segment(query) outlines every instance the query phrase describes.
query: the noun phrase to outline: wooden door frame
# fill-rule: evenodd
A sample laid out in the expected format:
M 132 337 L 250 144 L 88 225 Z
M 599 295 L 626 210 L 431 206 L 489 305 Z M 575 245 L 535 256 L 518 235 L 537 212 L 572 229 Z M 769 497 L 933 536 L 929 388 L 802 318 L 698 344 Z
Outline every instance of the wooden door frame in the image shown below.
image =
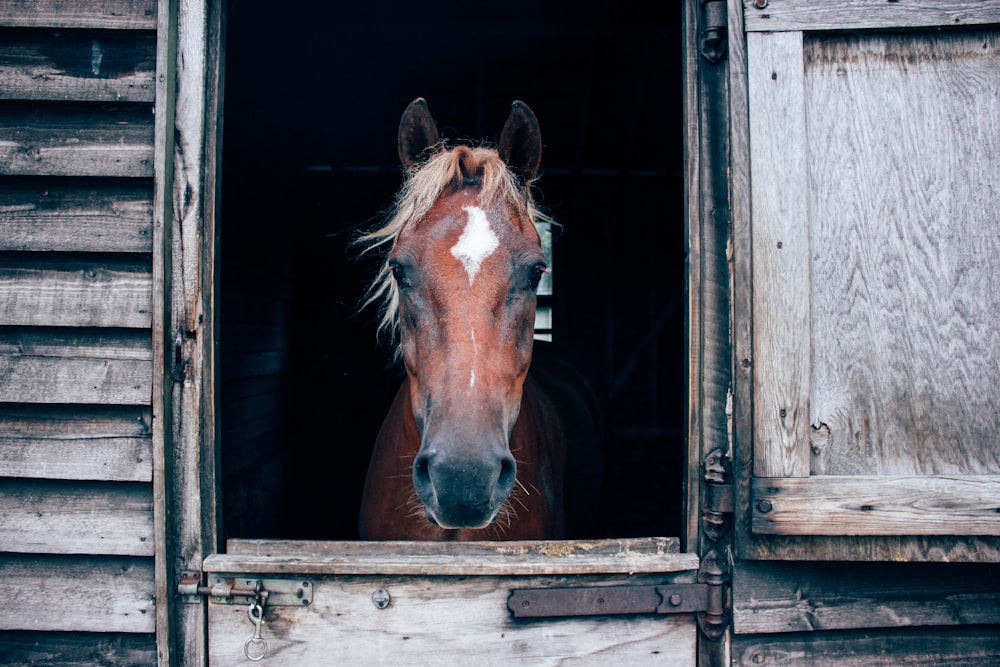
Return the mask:
M 216 258 L 220 199 L 218 195 L 221 155 L 224 25 L 224 3 L 219 0 L 162 0 L 158 3 L 154 211 L 154 299 L 153 334 L 154 368 L 153 403 L 155 560 L 157 646 L 160 665 L 194 665 L 207 663 L 207 621 L 204 602 L 197 596 L 178 595 L 179 581 L 186 576 L 201 576 L 203 558 L 219 549 L 217 476 L 218 442 L 216 391 Z

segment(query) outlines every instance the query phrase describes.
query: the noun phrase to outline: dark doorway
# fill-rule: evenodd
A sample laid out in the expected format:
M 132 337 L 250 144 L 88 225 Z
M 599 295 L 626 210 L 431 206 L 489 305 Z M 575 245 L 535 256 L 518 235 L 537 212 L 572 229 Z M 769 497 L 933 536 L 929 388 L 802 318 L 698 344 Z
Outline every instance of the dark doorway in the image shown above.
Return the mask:
M 553 336 L 575 363 L 598 381 L 611 410 L 603 534 L 612 537 L 680 535 L 686 413 L 681 6 L 618 2 L 585 9 L 567 2 L 485 4 L 249 2 L 230 2 L 227 18 L 223 148 L 220 334 L 223 534 L 227 537 L 355 539 L 358 501 L 372 441 L 400 376 L 388 349 L 375 340 L 376 312 L 357 310 L 374 268 L 374 258 L 358 259 L 350 241 L 390 204 L 400 180 L 394 137 L 400 113 L 412 98 L 423 96 L 447 137 L 495 140 L 514 98 L 528 102 L 540 119 L 545 147 L 538 199 L 562 226 L 554 243 Z

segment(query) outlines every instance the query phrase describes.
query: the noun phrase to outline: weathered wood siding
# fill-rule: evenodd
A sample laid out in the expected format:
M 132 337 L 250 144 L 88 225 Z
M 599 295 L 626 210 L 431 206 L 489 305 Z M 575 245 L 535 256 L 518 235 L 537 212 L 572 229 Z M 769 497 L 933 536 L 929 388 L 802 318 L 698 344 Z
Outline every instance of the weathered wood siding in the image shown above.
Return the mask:
M 0 3 L 0 579 L 4 580 L 0 618 L 0 654 L 5 662 L 152 664 L 156 662 L 152 437 L 153 345 L 153 185 L 156 6 L 155 0 L 111 0 L 71 3 L 36 0 Z

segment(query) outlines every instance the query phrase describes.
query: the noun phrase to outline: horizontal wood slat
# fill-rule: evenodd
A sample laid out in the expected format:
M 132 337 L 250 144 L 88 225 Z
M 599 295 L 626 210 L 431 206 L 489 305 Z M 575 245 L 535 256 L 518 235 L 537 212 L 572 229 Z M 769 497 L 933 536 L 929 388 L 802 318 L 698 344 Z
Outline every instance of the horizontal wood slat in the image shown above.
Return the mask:
M 732 667 L 800 667 L 807 665 L 815 667 L 981 667 L 1000 664 L 1000 633 L 996 626 L 972 628 L 916 629 L 877 632 L 871 631 L 750 636 L 734 637 Z
M 144 179 L 113 180 L 0 178 L 0 251 L 54 251 L 147 253 L 152 251 L 152 182 Z
M 0 476 L 27 478 L 149 482 L 152 478 L 151 414 L 148 408 L 131 407 L 79 406 L 0 406 Z
M 926 0 L 916 3 L 892 1 L 884 2 L 873 2 L 866 0 L 852 0 L 834 3 L 815 2 L 811 0 L 770 0 L 763 9 L 754 8 L 754 0 L 743 0 L 745 30 L 750 31 L 849 30 L 877 28 L 904 28 L 985 24 L 1000 22 L 1000 0 Z
M 700 561 L 696 554 L 680 553 L 678 538 L 646 538 L 591 541 L 555 541 L 440 543 L 418 542 L 323 542 L 276 540 L 229 540 L 226 554 L 215 554 L 206 559 L 204 571 L 278 573 L 432 575 L 520 575 L 661 572 L 696 570 Z
M 862 568 L 856 563 L 769 563 L 742 561 L 734 571 L 733 590 L 734 631 L 738 634 L 751 634 L 897 627 L 1000 624 L 1000 564 L 953 564 L 899 563 L 865 564 Z
M 155 49 L 155 33 L 111 31 L 46 31 L 9 30 L 0 32 L 0 82 L 0 99 L 35 100 L 152 102 L 154 93 Z
M 70 554 L 91 554 L 153 556 L 153 518 L 151 486 L 145 484 L 47 481 L 12 479 L 0 479 L 0 544 L 4 550 L 27 553 Z
M 755 533 L 778 535 L 841 535 L 852 536 L 875 535 L 1000 535 L 1000 476 L 814 476 L 799 478 L 754 478 L 752 486 L 752 528 Z
M 0 3 L 0 26 L 127 29 L 155 29 L 157 17 L 156 0 L 89 0 L 85 2 L 67 2 L 63 0 L 20 0 Z
M 155 604 L 153 562 L 152 558 L 54 556 L 0 553 L 0 579 L 3 583 L 3 603 L 0 607 L 0 630 L 32 630 L 149 633 L 154 631 Z
M 0 654 L 7 664 L 28 665 L 91 665 L 99 655 L 102 664 L 123 666 L 157 665 L 156 637 L 151 634 L 109 633 L 85 633 L 21 631 L 2 631 L 0 635 Z
M 151 399 L 152 383 L 152 352 L 149 332 L 143 330 L 73 331 L 75 330 L 0 329 L 0 402 L 17 403 L 63 403 L 129 405 L 148 405 Z
M 152 271 L 119 270 L 97 264 L 86 266 L 48 269 L 6 266 L 0 262 L 0 325 L 147 328 L 151 327 L 152 289 Z
M 153 115 L 148 105 L 90 105 L 84 106 L 0 104 L 0 175 L 105 176 L 136 177 L 151 177 L 153 172 Z

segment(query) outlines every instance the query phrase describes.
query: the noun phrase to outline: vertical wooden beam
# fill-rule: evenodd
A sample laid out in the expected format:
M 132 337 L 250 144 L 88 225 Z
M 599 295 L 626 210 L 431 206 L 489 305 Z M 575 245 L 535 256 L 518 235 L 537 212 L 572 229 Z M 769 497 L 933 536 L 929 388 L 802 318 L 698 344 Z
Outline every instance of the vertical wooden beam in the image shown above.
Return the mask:
M 169 515 L 167 496 L 173 492 L 166 481 L 171 477 L 171 466 L 167 454 L 169 434 L 167 425 L 172 423 L 169 368 L 170 333 L 171 241 L 174 133 L 173 129 L 176 49 L 176 1 L 160 0 L 157 6 L 157 37 L 155 79 L 155 100 L 153 224 L 152 266 L 153 276 L 152 307 L 152 347 L 153 355 L 152 410 L 154 549 L 154 569 L 156 604 L 156 642 L 159 665 L 175 665 L 174 652 L 176 630 L 174 622 L 176 589 L 172 555 L 173 547 L 172 533 L 168 525 Z
M 752 167 L 752 251 L 754 406 L 754 477 L 809 476 L 809 392 L 810 386 L 809 271 L 808 178 L 807 174 L 802 33 L 786 33 L 751 33 L 747 35 L 750 159 Z
M 161 73 L 175 79 L 159 100 L 158 142 L 164 159 L 158 160 L 157 189 L 158 214 L 162 217 L 161 245 L 155 267 L 162 285 L 157 312 L 166 313 L 155 334 L 159 351 L 160 385 L 153 400 L 161 402 L 162 456 L 158 470 L 164 503 L 161 541 L 166 554 L 158 572 L 158 597 L 162 594 L 169 609 L 158 617 L 165 635 L 158 638 L 161 665 L 207 665 L 207 617 L 203 600 L 180 598 L 176 592 L 180 576 L 201 571 L 203 559 L 218 549 L 215 318 L 215 258 L 218 202 L 216 184 L 220 148 L 222 28 L 223 3 L 216 0 L 177 0 L 161 4 L 161 25 L 173 30 L 175 47 Z

